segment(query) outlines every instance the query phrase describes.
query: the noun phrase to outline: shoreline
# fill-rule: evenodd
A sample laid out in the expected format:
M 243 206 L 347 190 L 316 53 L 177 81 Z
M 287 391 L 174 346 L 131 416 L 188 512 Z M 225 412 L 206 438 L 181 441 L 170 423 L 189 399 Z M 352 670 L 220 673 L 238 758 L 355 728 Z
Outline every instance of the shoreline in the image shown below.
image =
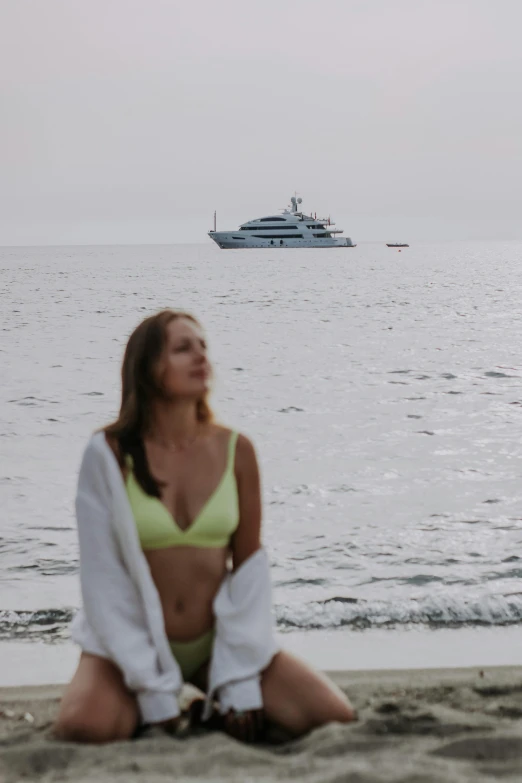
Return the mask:
M 282 648 L 302 658 L 316 668 L 327 671 L 394 670 L 418 670 L 479 667 L 502 667 L 522 665 L 522 626 L 454 629 L 373 629 L 362 631 L 343 630 L 279 632 L 277 638 Z M 49 642 L 29 640 L 0 641 L 0 688 L 11 686 L 46 686 L 69 681 L 74 673 L 80 651 L 71 641 Z
M 495 683 L 503 682 L 511 684 L 518 679 L 522 691 L 522 663 L 519 667 L 511 665 L 484 667 L 471 666 L 467 667 L 447 667 L 416 669 L 371 669 L 323 671 L 330 678 L 343 690 L 349 690 L 350 686 L 361 687 L 372 687 L 376 690 L 394 688 L 401 690 L 405 688 L 426 687 L 429 683 L 450 685 L 454 683 L 477 683 L 483 679 L 485 683 L 494 678 Z M 55 700 L 60 698 L 67 683 L 55 683 L 42 685 L 0 686 L 0 702 L 33 701 Z

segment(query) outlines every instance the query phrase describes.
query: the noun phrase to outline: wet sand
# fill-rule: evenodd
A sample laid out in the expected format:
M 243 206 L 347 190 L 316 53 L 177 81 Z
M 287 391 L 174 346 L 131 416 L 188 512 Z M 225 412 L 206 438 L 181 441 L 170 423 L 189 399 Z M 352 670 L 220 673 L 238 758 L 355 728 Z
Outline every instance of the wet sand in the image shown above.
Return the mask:
M 246 746 L 218 732 L 176 739 L 165 736 L 145 736 L 137 740 L 101 746 L 85 746 L 52 740 L 51 729 L 62 686 L 13 687 L 0 689 L 0 778 L 9 783 L 25 780 L 122 783 L 131 780 L 153 783 L 161 781 L 242 781 L 279 781 L 293 779 L 309 783 L 400 781 L 406 783 L 458 783 L 495 780 L 514 781 L 522 780 L 522 667 L 479 668 L 397 671 L 337 672 L 331 675 L 350 696 L 360 716 L 355 724 L 326 726 L 299 740 L 271 746 Z

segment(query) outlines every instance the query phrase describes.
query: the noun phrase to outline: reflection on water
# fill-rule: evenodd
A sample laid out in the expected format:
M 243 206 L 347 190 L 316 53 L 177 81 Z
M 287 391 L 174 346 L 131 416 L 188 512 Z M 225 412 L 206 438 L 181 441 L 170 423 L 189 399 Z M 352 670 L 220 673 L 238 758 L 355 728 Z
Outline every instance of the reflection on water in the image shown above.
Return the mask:
M 217 375 L 215 406 L 221 418 L 254 438 L 262 464 L 265 498 L 265 538 L 271 552 L 277 617 L 281 628 L 367 627 L 412 624 L 435 626 L 518 623 L 522 620 L 521 558 L 522 357 L 522 286 L 521 243 L 417 245 L 400 254 L 376 244 L 345 251 L 220 251 L 212 246 L 53 248 L 0 249 L 0 360 L 3 381 L 0 392 L 0 635 L 63 636 L 70 609 L 78 604 L 77 548 L 73 514 L 73 495 L 80 455 L 90 432 L 112 418 L 118 406 L 120 361 L 126 336 L 142 317 L 166 305 L 194 311 L 207 327 Z

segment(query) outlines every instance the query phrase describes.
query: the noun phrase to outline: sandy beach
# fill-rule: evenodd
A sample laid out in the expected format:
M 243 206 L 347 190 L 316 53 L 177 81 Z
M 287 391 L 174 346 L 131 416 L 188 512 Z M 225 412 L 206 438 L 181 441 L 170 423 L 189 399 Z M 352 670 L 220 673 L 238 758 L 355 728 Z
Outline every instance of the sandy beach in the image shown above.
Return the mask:
M 359 713 L 359 721 L 349 726 L 329 725 L 297 741 L 276 745 L 246 746 L 220 733 L 206 733 L 179 739 L 162 736 L 146 736 L 134 741 L 95 747 L 54 741 L 50 731 L 62 686 L 13 687 L 0 689 L 0 771 L 6 783 L 23 780 L 58 781 L 141 781 L 151 783 L 158 781 L 272 781 L 291 779 L 314 783 L 398 781 L 410 783 L 457 783 L 498 780 L 513 781 L 522 779 L 522 667 L 496 667 L 483 669 L 432 669 L 408 671 L 337 672 L 331 675 L 350 696 Z

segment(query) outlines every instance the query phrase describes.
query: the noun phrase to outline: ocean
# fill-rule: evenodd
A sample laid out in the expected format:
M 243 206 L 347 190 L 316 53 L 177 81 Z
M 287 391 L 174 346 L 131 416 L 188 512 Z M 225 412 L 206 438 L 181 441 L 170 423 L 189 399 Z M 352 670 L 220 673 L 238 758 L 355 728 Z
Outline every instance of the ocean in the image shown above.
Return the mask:
M 372 242 L 353 249 L 220 251 L 210 240 L 205 245 L 0 248 L 0 638 L 6 646 L 14 642 L 66 643 L 70 618 L 79 603 L 78 551 L 73 508 L 80 455 L 92 431 L 114 418 L 119 402 L 119 373 L 124 345 L 131 330 L 145 316 L 163 307 L 188 309 L 201 320 L 207 332 L 216 378 L 213 406 L 220 420 L 252 437 L 260 459 L 264 491 L 264 539 L 271 556 L 275 614 L 280 632 L 405 630 L 521 626 L 522 620 L 522 242 L 419 243 L 400 252 Z

